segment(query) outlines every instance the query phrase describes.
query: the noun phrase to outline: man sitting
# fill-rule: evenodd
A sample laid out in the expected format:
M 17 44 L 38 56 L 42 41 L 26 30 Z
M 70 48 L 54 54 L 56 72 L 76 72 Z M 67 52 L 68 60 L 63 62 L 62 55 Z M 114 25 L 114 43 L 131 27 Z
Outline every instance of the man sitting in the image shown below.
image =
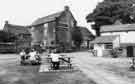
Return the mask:
M 36 52 L 36 56 L 35 54 L 36 59 L 38 62 L 38 64 L 41 64 L 41 57 L 39 52 L 37 50 Z
M 26 54 L 24 49 L 20 52 L 21 60 L 22 61 L 26 60 L 25 59 Z
M 35 58 L 36 54 L 36 52 L 33 48 L 29 54 L 30 58 L 29 59 L 33 65 L 34 63 L 35 65 L 36 60 L 36 56 Z
M 52 51 L 50 55 L 50 56 L 52 60 L 52 68 L 56 70 L 57 69 L 59 69 L 60 62 L 59 58 L 62 57 L 54 51 Z

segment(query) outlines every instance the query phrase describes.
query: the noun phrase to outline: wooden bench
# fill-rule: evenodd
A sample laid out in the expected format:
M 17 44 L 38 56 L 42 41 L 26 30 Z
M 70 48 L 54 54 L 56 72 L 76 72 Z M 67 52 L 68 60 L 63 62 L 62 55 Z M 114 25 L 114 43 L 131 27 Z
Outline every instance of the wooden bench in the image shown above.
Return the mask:
M 67 67 L 71 69 L 72 68 L 71 57 L 68 57 L 64 55 L 58 59 L 60 59 L 60 67 L 62 64 L 63 66 L 65 62 L 67 66 L 69 66 Z M 49 63 L 51 68 L 52 68 L 52 58 L 51 57 L 47 57 L 47 62 Z

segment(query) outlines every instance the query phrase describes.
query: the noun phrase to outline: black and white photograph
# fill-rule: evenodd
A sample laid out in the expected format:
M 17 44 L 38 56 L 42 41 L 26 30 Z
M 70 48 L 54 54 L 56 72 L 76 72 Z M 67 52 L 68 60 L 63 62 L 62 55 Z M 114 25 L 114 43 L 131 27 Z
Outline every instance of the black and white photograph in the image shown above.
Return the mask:
M 135 20 L 135 0 L 0 0 L 0 84 L 135 84 Z

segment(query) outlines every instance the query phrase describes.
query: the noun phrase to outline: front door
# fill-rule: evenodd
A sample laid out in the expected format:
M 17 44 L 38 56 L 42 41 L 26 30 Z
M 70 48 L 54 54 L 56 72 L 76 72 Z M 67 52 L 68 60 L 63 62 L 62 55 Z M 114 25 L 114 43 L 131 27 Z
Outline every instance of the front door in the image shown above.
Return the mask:
M 128 46 L 127 49 L 127 57 L 133 57 L 133 46 Z

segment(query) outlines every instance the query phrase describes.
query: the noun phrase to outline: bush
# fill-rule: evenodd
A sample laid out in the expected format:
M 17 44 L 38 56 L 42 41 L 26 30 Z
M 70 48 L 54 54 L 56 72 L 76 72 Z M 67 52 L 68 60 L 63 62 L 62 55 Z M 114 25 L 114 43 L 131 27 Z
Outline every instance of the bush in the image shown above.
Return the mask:
M 120 50 L 120 48 L 115 48 L 111 50 L 110 49 L 110 53 L 113 58 L 115 58 L 119 57 L 122 53 Z

